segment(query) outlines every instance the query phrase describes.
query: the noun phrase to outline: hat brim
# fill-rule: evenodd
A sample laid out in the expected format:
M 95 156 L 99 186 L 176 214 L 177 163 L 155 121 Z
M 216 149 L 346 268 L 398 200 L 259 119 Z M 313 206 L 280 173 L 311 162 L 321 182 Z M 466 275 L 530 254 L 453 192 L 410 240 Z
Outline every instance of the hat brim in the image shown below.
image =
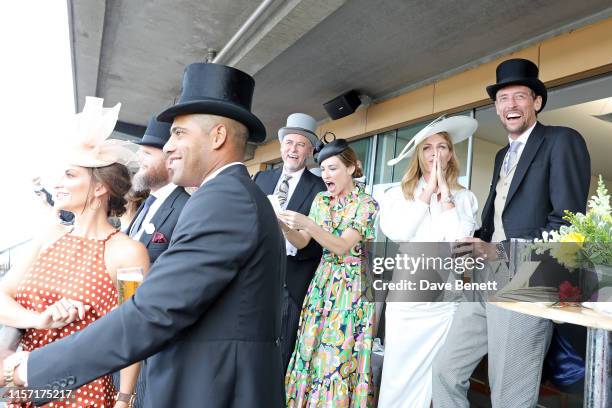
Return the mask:
M 264 141 L 266 137 L 265 125 L 253 114 L 247 110 L 234 104 L 219 100 L 209 99 L 207 100 L 200 100 L 180 103 L 169 108 L 162 112 L 157 116 L 157 120 L 161 122 L 172 123 L 175 117 L 183 115 L 194 114 L 208 114 L 221 116 L 233 119 L 245 125 L 249 131 L 248 141 L 256 143 L 260 143 Z
M 457 144 L 467 139 L 474 134 L 478 126 L 478 122 L 473 118 L 465 116 L 454 116 L 439 121 L 435 121 L 428 125 L 420 131 L 411 139 L 406 147 L 411 145 L 408 151 L 402 151 L 398 157 L 388 161 L 388 165 L 392 166 L 395 165 L 405 158 L 410 158 L 414 153 L 418 145 L 430 136 L 443 132 L 448 133 L 453 144 Z
M 542 96 L 542 104 L 540 108 L 537 112 L 541 112 L 544 108 L 546 104 L 547 100 L 547 90 L 545 85 L 539 79 L 531 78 L 519 78 L 515 79 L 508 79 L 502 82 L 495 84 L 487 86 L 486 90 L 491 100 L 495 101 L 497 92 L 501 89 L 508 86 L 515 85 L 521 85 L 526 86 L 534 91 L 538 95 Z
M 150 136 L 145 136 L 142 140 L 136 141 L 135 140 L 134 144 L 142 146 L 154 147 L 155 148 L 163 149 L 165 143 L 162 139 Z M 158 140 L 150 140 L 154 138 Z M 145 137 L 148 139 L 146 140 L 145 141 Z
M 316 147 L 319 140 L 317 136 L 314 133 L 302 128 L 282 127 L 284 128 L 279 129 L 278 134 L 279 141 L 282 143 L 284 136 L 291 134 L 298 134 L 303 136 L 307 138 L 311 143 L 313 147 Z

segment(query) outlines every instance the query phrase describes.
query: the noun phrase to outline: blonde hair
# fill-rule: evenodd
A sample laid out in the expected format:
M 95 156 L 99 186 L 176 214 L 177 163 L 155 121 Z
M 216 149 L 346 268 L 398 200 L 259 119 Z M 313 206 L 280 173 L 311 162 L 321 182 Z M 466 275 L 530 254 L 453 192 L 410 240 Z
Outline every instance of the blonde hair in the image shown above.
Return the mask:
M 420 179 L 423 175 L 422 165 L 423 161 L 423 150 L 427 138 L 417 145 L 415 154 L 414 154 L 401 182 L 402 191 L 406 199 L 410 200 L 414 200 L 414 191 Z M 460 190 L 465 188 L 458 183 L 458 179 L 460 172 L 459 163 L 450 135 L 446 132 L 440 132 L 436 134 L 442 136 L 448 145 L 451 156 L 448 162 L 445 172 L 445 178 L 450 190 Z

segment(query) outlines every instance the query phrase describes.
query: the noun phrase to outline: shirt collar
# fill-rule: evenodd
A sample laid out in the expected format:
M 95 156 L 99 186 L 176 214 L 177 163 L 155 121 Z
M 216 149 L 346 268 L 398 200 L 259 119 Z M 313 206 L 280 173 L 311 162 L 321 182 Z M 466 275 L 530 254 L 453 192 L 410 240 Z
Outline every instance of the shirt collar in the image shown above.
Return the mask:
M 208 182 L 216 177 L 219 173 L 228 168 L 231 166 L 238 165 L 245 165 L 241 162 L 231 162 L 219 168 L 205 178 L 200 186 L 201 187 Z
M 156 196 L 156 201 L 164 201 L 174 190 L 174 189 L 178 186 L 173 183 L 170 183 L 151 193 L 155 198 Z
M 537 123 L 537 120 L 533 125 L 519 136 L 516 140 L 513 139 L 508 135 L 509 144 L 510 143 L 514 141 L 518 141 L 521 142 L 524 146 L 527 142 L 528 139 L 530 135 Z
M 290 175 L 291 176 L 291 180 L 296 180 L 300 179 L 306 167 L 302 168 L 302 169 L 292 173 L 289 173 L 285 172 L 284 167 L 281 176 L 282 177 L 286 175 Z

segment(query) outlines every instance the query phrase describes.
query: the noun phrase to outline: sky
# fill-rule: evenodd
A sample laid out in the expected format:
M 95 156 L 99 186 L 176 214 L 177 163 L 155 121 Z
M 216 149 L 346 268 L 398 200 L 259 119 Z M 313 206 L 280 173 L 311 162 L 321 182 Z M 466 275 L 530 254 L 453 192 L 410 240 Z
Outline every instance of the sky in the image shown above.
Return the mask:
M 44 186 L 52 187 L 53 181 L 61 166 L 57 159 L 61 150 L 64 130 L 69 124 L 75 110 L 66 0 L 20 0 L 2 3 L 0 15 L 0 51 L 2 55 L 0 66 L 0 117 L 4 130 L 0 135 L 0 251 L 8 246 L 32 237 L 40 225 L 41 205 L 32 191 L 31 179 L 37 175 L 42 177 Z

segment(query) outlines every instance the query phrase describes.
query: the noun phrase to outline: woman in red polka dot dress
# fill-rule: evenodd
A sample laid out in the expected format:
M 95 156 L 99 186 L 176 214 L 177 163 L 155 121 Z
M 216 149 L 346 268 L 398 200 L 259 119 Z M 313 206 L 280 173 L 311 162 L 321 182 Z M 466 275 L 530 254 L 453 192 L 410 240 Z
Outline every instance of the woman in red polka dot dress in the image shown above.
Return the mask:
M 83 329 L 117 306 L 116 273 L 119 268 L 142 267 L 145 272 L 149 265 L 149 258 L 145 247 L 114 228 L 108 221 L 108 216 L 120 216 L 125 210 L 124 196 L 131 186 L 129 171 L 120 161 L 122 151 L 116 148 L 106 149 L 102 139 L 94 149 L 80 146 L 75 152 L 55 188 L 56 208 L 70 211 L 75 214 L 74 226 L 53 225 L 34 245 L 29 263 L 13 270 L 0 282 L 0 324 L 25 329 L 21 344 L 25 351 L 31 351 Z M 68 400 L 51 402 L 44 407 L 107 407 L 124 408 L 130 406 L 124 401 L 116 401 L 117 392 L 110 376 L 104 376 L 75 390 Z M 121 394 L 132 395 L 140 367 L 138 363 L 121 371 Z M 32 407 L 32 403 L 12 403 L 9 407 Z M 92 343 L 92 353 L 96 349 Z

